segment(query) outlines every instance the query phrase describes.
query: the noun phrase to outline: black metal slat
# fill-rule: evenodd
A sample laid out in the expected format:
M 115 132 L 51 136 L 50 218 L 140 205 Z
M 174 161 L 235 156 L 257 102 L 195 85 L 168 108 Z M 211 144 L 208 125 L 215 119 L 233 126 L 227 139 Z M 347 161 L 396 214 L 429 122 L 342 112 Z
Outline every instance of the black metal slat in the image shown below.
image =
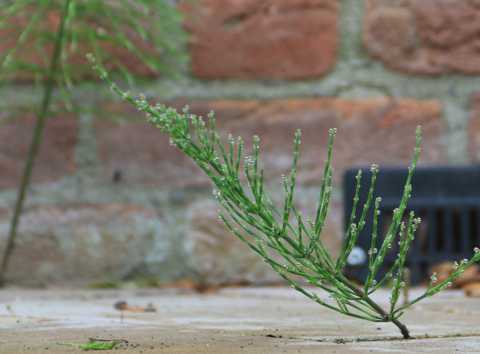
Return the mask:
M 379 225 L 381 225 L 380 229 L 379 227 L 379 232 L 376 244 L 376 249 L 380 249 L 386 236 L 386 232 L 388 229 L 392 221 L 393 209 L 394 208 L 388 207 L 388 209 L 385 209 L 382 213 L 381 217 L 379 219 Z M 387 261 L 393 264 L 395 260 L 395 253 L 390 250 L 391 251 L 387 253 L 386 258 Z M 388 222 L 384 221 L 388 220 Z M 394 245 L 391 246 L 394 247 Z
M 435 209 L 430 208 L 427 212 L 427 218 L 426 222 L 428 223 L 427 235 L 428 243 L 428 254 L 432 254 L 436 252 L 436 244 L 437 226 L 436 213 Z
M 453 248 L 453 236 L 454 238 L 453 231 L 453 209 L 445 209 L 444 211 L 443 228 L 444 226 L 443 233 L 443 248 L 441 251 L 442 256 L 449 259 L 449 255 L 454 255 Z
M 472 216 L 474 220 L 472 220 L 472 225 L 471 225 L 473 229 L 471 231 L 471 248 L 478 247 L 480 247 L 480 204 L 478 207 L 474 209 L 472 213 L 473 214 Z

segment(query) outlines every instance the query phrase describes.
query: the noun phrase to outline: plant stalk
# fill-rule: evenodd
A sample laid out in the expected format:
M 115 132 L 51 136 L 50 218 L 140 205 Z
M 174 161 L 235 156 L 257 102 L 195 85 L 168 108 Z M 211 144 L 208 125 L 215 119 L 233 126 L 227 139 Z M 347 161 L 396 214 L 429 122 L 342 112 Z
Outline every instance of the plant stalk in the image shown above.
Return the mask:
M 398 327 L 404 339 L 412 339 L 412 337 L 410 335 L 408 328 L 402 323 L 399 320 L 395 319 L 391 321 Z
M 353 292 L 363 299 L 381 316 L 385 319 L 385 322 L 392 322 L 396 326 L 397 326 L 401 333 L 404 339 L 412 339 L 409 332 L 407 327 L 401 322 L 397 319 L 392 319 L 390 315 L 386 313 L 384 309 L 369 297 L 368 294 L 359 289 L 347 279 L 343 278 L 344 282 L 349 288 L 353 290 Z
M 364 299 L 378 314 L 384 318 L 386 322 L 391 322 L 396 325 L 399 329 L 404 339 L 410 339 L 412 338 L 407 327 L 397 319 L 392 319 L 385 311 L 382 307 L 381 307 L 374 301 L 365 293 L 347 280 L 346 284 L 360 297 Z
M 34 130 L 19 188 L 13 215 L 11 220 L 9 232 L 0 267 L 0 287 L 5 286 L 5 277 L 10 258 L 13 252 L 17 235 L 17 230 L 20 220 L 26 196 L 26 193 L 30 182 L 35 160 L 42 141 L 45 123 L 50 107 L 61 55 L 66 21 L 68 17 L 71 0 L 65 0 L 65 3 L 61 20 L 58 26 L 55 39 L 54 50 L 52 55 L 48 72 L 44 85 L 44 93 L 40 109 L 38 113 Z

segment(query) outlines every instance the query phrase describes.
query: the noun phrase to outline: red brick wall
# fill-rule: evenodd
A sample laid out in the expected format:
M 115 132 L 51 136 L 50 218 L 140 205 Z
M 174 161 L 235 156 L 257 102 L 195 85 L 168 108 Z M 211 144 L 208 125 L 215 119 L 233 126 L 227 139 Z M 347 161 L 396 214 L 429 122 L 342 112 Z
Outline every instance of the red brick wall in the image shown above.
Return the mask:
M 324 161 L 328 127 L 339 128 L 334 154 L 335 186 L 338 192 L 343 171 L 350 166 L 377 163 L 381 165 L 406 164 L 411 157 L 416 125 L 423 125 L 424 136 L 421 163 L 440 164 L 480 161 L 480 2 L 472 0 L 200 0 L 183 0 L 178 7 L 185 16 L 184 25 L 190 36 L 188 50 L 191 62 L 187 79 L 164 87 L 161 80 L 147 89 L 178 108 L 188 103 L 193 112 L 203 115 L 215 109 L 221 133 L 241 135 L 248 141 L 254 133 L 261 136 L 263 157 L 269 182 L 275 187 L 290 165 L 293 132 L 297 127 L 303 130 L 299 202 L 304 209 L 312 211 Z M 168 138 L 146 124 L 131 107 L 101 97 L 102 87 L 98 84 L 98 92 L 90 87 L 82 98 L 83 111 L 94 102 L 95 108 L 90 121 L 79 120 L 80 114 L 58 114 L 48 122 L 43 147 L 37 162 L 28 212 L 29 220 L 42 220 L 43 228 L 33 230 L 26 221 L 21 228 L 25 241 L 45 237 L 50 245 L 58 243 L 80 223 L 109 239 L 115 227 L 103 221 L 119 216 L 121 224 L 140 219 L 150 223 L 155 214 L 160 221 L 151 232 L 134 223 L 131 233 L 151 242 L 150 233 L 172 247 L 161 257 L 155 258 L 137 243 L 131 245 L 143 251 L 130 258 L 128 248 L 122 248 L 125 262 L 136 262 L 120 272 L 111 271 L 117 278 L 137 269 L 148 269 L 158 276 L 160 267 L 164 278 L 192 273 L 208 282 L 237 281 L 272 281 L 271 274 L 217 223 L 213 202 L 206 197 L 211 185 L 194 164 L 168 144 Z M 0 206 L 0 215 L 5 231 L 13 199 L 13 188 L 17 185 L 31 132 L 34 116 L 7 109 L 0 113 L 0 193 L 5 196 Z M 342 239 L 342 209 L 340 193 L 336 193 L 324 240 L 335 251 Z M 31 257 L 34 265 L 16 273 L 14 278 L 23 281 L 39 268 L 38 278 L 50 282 L 43 259 Z M 97 273 L 91 270 L 78 276 L 89 279 L 101 279 L 106 270 L 118 266 L 117 260 L 103 262 Z M 58 266 L 66 262 L 69 276 L 57 274 L 56 280 L 74 277 L 75 265 L 65 256 L 55 254 L 53 265 Z M 23 242 L 19 253 L 24 257 L 44 249 L 44 243 Z M 166 87 L 174 91 L 156 91 L 151 88 Z M 61 232 L 56 229 L 56 219 L 61 220 Z M 132 240 L 131 234 L 121 233 L 126 240 Z M 55 211 L 50 218 L 43 208 Z M 77 250 L 88 261 L 89 253 Z M 69 224 L 67 215 L 76 215 Z M 99 218 L 85 217 L 92 212 Z

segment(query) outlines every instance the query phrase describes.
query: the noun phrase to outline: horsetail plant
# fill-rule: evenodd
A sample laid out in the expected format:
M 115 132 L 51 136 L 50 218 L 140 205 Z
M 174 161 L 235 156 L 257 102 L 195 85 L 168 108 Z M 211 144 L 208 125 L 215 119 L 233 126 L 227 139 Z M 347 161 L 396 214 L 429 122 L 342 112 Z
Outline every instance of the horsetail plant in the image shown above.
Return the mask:
M 381 199 L 374 196 L 378 167 L 373 164 L 369 192 L 365 203 L 360 209 L 359 202 L 361 171 L 357 174 L 354 204 L 343 248 L 337 260 L 332 257 L 322 242 L 321 233 L 326 220 L 332 188 L 332 157 L 335 129 L 329 130 L 328 152 L 319 193 L 317 208 L 312 219 L 305 218 L 295 205 L 294 196 L 301 141 L 301 131 L 297 130 L 294 137 L 292 166 L 289 174 L 281 177 L 285 196 L 283 206 L 279 208 L 274 205 L 265 188 L 264 170 L 260 162 L 260 137 L 253 137 L 252 155 L 244 155 L 244 143 L 241 137 L 235 138 L 229 134 L 226 144 L 221 138 L 215 126 L 215 114 L 210 112 L 207 120 L 189 112 L 188 106 L 181 112 L 161 104 L 150 105 L 144 96 L 136 97 L 124 91 L 111 81 L 106 71 L 89 56 L 95 69 L 105 81 L 109 83 L 113 91 L 146 115 L 149 122 L 170 137 L 170 143 L 187 155 L 207 174 L 214 186 L 214 195 L 223 208 L 219 216 L 228 229 L 256 253 L 296 290 L 317 303 L 341 314 L 373 322 L 390 322 L 397 326 L 405 339 L 411 338 L 407 327 L 399 320 L 409 306 L 425 298 L 432 296 L 450 285 L 467 267 L 480 260 L 480 252 L 477 247 L 472 258 L 461 262 L 447 280 L 437 283 L 434 277 L 424 294 L 407 304 L 397 305 L 401 290 L 405 285 L 403 278 L 408 250 L 421 220 L 412 211 L 407 214 L 407 206 L 412 190 L 411 180 L 420 154 L 421 134 L 420 126 L 416 132 L 416 144 L 400 204 L 393 214 L 393 220 L 378 250 L 376 246 L 378 236 L 376 228 L 380 212 Z M 373 207 L 374 228 L 368 262 L 369 273 L 364 285 L 360 287 L 344 276 L 343 271 L 349 255 L 366 223 L 367 213 Z M 370 295 L 388 282 L 393 284 L 388 310 L 382 308 Z M 379 279 L 379 271 L 394 241 L 399 243 L 399 250 L 396 260 L 386 274 Z M 320 289 L 328 294 L 328 299 L 321 298 L 314 289 Z

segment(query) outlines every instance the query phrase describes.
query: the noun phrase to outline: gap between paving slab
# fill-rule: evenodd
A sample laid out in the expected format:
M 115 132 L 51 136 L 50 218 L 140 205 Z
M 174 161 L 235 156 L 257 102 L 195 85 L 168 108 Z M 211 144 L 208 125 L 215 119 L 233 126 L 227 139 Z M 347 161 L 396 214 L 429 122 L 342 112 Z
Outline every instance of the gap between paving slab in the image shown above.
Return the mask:
M 479 337 L 480 339 L 480 332 L 475 332 L 471 333 L 456 333 L 440 335 L 430 335 L 426 334 L 413 336 L 410 339 L 406 340 L 400 336 L 381 336 L 369 337 L 347 338 L 340 337 L 336 338 L 320 338 L 298 337 L 287 337 L 287 339 L 294 340 L 304 340 L 313 341 L 321 343 L 328 343 L 343 344 L 347 343 L 370 342 L 378 342 L 401 341 L 410 341 L 430 339 L 462 338 Z M 267 335 L 267 337 L 272 338 L 283 338 L 283 336 Z

